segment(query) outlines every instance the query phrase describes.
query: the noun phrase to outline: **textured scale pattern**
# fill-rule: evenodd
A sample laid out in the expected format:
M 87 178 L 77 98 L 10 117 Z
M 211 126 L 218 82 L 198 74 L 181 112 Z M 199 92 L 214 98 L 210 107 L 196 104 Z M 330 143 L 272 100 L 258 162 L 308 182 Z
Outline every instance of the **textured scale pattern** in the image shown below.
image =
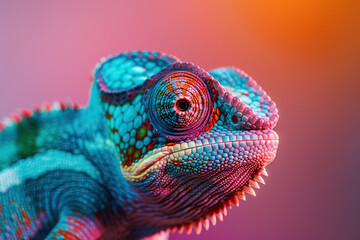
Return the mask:
M 0 239 L 168 239 L 169 233 L 175 231 L 191 233 L 193 228 L 198 235 L 202 228 L 208 229 L 211 222 L 215 226 L 217 217 L 221 222 L 231 204 L 239 205 L 239 199 L 245 200 L 245 193 L 255 195 L 253 188 L 259 188 L 258 182 L 264 184 L 263 175 L 268 176 L 265 167 L 273 161 L 278 147 L 279 138 L 273 129 L 279 118 L 275 104 L 256 82 L 244 72 L 234 67 L 219 68 L 208 72 L 191 63 L 181 62 L 178 58 L 157 52 L 143 51 L 133 51 L 119 54 L 102 60 L 94 71 L 90 102 L 87 107 L 80 107 L 70 102 L 45 103 L 33 110 L 21 110 L 19 114 L 14 113 L 0 123 Z

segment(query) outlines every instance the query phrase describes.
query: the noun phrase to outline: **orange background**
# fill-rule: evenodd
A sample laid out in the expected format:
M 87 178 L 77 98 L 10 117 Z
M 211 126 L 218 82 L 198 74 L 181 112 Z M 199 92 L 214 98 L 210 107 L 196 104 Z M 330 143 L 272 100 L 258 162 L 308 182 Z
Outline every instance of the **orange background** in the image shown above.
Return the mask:
M 360 72 L 359 68 L 360 44 L 360 4 L 353 1 L 300 0 L 248 1 L 141 1 L 87 1 L 82 3 L 73 1 L 34 1 L 28 2 L 0 1 L 0 116 L 6 116 L 18 108 L 27 107 L 46 101 L 63 100 L 68 97 L 81 104 L 87 103 L 90 84 L 89 76 L 94 66 L 102 56 L 132 49 L 146 49 L 163 51 L 177 56 L 184 61 L 191 61 L 208 70 L 225 65 L 236 65 L 253 76 L 277 104 L 281 118 L 276 129 L 280 136 L 280 145 L 275 162 L 268 169 L 270 176 L 256 198 L 251 197 L 238 208 L 232 209 L 223 222 L 198 236 L 172 235 L 172 239 L 360 239 L 359 218 L 360 187 L 359 168 Z

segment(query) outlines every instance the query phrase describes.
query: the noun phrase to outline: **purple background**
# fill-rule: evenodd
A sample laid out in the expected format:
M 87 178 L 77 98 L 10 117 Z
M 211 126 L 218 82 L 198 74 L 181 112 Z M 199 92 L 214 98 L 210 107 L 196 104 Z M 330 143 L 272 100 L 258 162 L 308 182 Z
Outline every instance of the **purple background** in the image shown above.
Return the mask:
M 239 208 L 233 208 L 222 222 L 199 235 L 172 234 L 172 239 L 360 239 L 360 192 L 359 167 L 360 73 L 359 67 L 360 43 L 359 7 L 349 1 L 304 0 L 246 1 L 138 1 L 88 1 L 81 3 L 73 1 L 0 1 L 0 116 L 6 116 L 17 109 L 55 100 L 64 100 L 68 97 L 81 104 L 86 104 L 90 85 L 89 77 L 93 68 L 102 56 L 133 49 L 158 50 L 172 54 L 185 61 L 191 61 L 206 69 L 227 65 L 238 66 L 253 76 L 276 102 L 280 113 L 280 120 L 276 129 L 280 136 L 280 145 L 276 160 L 268 169 L 269 177 L 256 198 L 249 196 L 247 202 L 242 202 Z

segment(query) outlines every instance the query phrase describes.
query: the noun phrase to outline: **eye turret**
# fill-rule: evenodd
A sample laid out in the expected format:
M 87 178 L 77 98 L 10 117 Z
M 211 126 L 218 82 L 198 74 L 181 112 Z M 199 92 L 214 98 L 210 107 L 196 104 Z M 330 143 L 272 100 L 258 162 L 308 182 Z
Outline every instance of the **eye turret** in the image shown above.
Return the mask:
M 212 101 L 206 85 L 203 80 L 191 73 L 183 71 L 177 71 L 167 75 L 156 83 L 150 96 L 149 103 L 151 121 L 156 129 L 166 138 L 169 138 L 175 140 L 182 140 L 186 138 L 190 138 L 195 136 L 199 133 L 204 130 L 208 122 L 212 112 Z

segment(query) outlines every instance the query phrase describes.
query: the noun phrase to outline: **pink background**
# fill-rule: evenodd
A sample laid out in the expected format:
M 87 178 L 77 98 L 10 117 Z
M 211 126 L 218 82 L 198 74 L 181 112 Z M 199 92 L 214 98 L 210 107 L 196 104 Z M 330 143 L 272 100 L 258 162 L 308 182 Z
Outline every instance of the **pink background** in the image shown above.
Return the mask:
M 86 104 L 90 85 L 89 77 L 94 66 L 102 56 L 133 49 L 146 49 L 163 51 L 177 56 L 184 61 L 191 61 L 208 70 L 217 66 L 236 65 L 252 75 L 276 102 L 280 113 L 280 120 L 277 129 L 281 139 L 277 159 L 268 169 L 270 176 L 256 198 L 251 197 L 238 208 L 233 208 L 223 222 L 198 236 L 172 234 L 172 239 L 360 239 L 360 195 L 359 164 L 360 76 L 359 64 L 360 48 L 360 31 L 359 7 L 349 1 L 310 0 L 292 1 L 284 0 L 264 1 L 133 1 L 88 1 L 81 3 L 73 1 L 0 1 L 0 116 L 7 116 L 18 108 L 27 107 L 47 101 L 64 100 L 68 97 L 81 104 Z

